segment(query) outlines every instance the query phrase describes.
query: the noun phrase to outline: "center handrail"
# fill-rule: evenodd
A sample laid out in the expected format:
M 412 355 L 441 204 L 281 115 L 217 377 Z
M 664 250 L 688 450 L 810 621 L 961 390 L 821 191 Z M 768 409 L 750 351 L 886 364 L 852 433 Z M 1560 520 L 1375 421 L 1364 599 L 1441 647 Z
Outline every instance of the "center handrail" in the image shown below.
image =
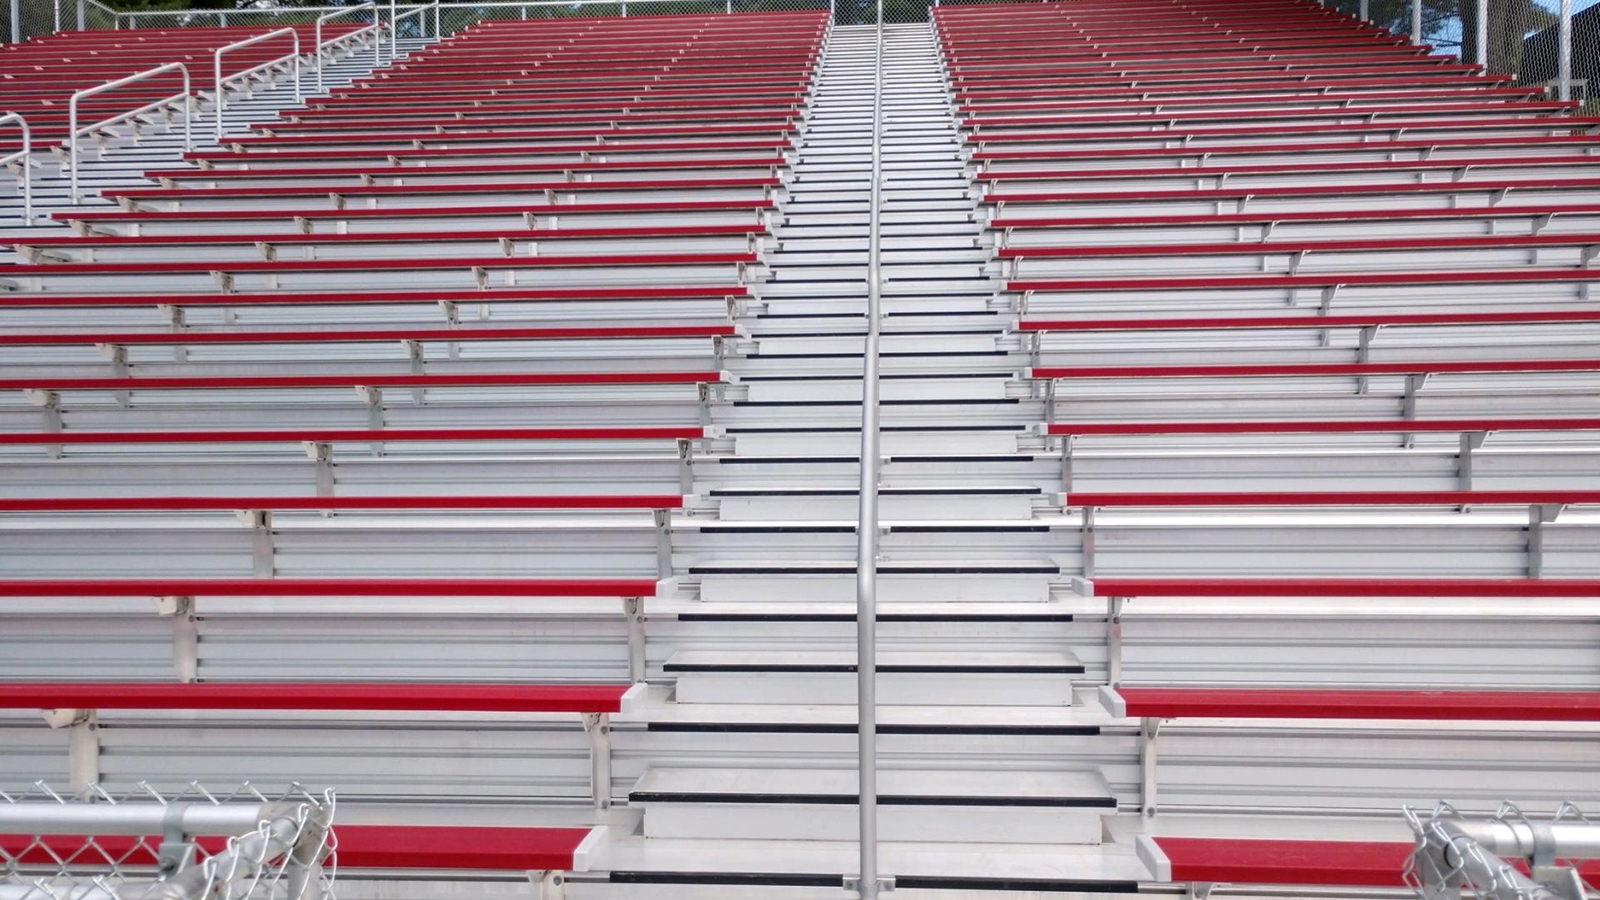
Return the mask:
M 293 49 L 290 54 L 263 62 L 251 68 L 228 76 L 228 80 L 245 78 L 289 60 L 291 69 L 295 103 L 302 101 L 300 70 L 301 46 L 298 31 L 291 27 L 284 27 L 232 43 L 214 50 L 213 58 L 216 98 L 216 138 L 220 141 L 224 134 L 224 115 L 226 100 L 222 70 L 223 57 L 227 51 L 239 49 L 287 34 L 293 42 Z
M 0 158 L 0 166 L 20 161 L 20 178 L 23 201 L 23 225 L 30 228 L 34 223 L 32 213 L 31 162 L 32 148 L 31 129 L 24 116 L 15 112 L 0 113 L 0 125 L 15 123 L 19 126 L 21 133 L 21 150 Z
M 879 897 L 876 758 L 876 569 L 879 546 L 878 497 L 880 468 L 879 399 L 879 358 L 881 307 L 881 255 L 880 226 L 882 199 L 883 0 L 877 0 L 875 37 L 867 287 L 867 329 L 864 349 L 857 563 L 857 635 L 859 818 L 860 861 L 857 891 L 862 900 L 875 900 Z
M 67 148 L 67 165 L 71 201 L 75 204 L 80 200 L 78 154 L 78 141 L 82 135 L 106 125 L 116 123 L 170 104 L 181 98 L 183 102 L 184 151 L 193 150 L 192 127 L 193 108 L 192 83 L 188 67 L 182 62 L 168 63 L 93 87 L 80 90 L 72 94 L 69 101 Z M 165 74 L 174 71 L 181 72 L 183 79 L 183 91 L 145 104 L 127 112 L 120 113 L 84 126 L 78 124 L 79 103 L 82 99 Z
M 317 76 L 316 85 L 319 93 L 323 91 L 324 49 L 338 42 L 357 38 L 369 32 L 380 31 L 374 38 L 374 67 L 381 63 L 381 31 L 383 24 L 378 14 L 375 2 L 367 2 L 349 8 L 326 13 L 317 18 L 315 24 L 315 64 Z M 373 24 L 334 37 L 325 42 L 323 38 L 323 26 L 325 22 L 338 17 L 360 12 L 371 9 L 373 16 Z
M 398 47 L 399 21 L 425 13 L 430 9 L 434 11 L 433 35 L 436 40 L 440 37 L 441 23 L 440 0 L 414 7 L 401 14 L 396 0 L 390 0 L 390 30 L 391 62 L 398 57 Z M 425 36 L 426 18 L 424 14 L 419 23 L 419 37 Z

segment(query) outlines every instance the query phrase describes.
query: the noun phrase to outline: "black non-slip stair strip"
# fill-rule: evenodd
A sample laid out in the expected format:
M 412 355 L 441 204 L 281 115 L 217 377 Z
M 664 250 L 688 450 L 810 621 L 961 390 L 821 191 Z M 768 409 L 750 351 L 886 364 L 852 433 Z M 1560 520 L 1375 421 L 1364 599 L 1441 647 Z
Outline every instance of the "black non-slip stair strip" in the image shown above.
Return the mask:
M 886 724 L 879 722 L 875 728 L 880 735 L 911 736 L 985 736 L 1008 737 L 1037 736 L 1041 737 L 1098 736 L 1102 728 L 1092 725 L 983 725 L 924 724 Z M 736 722 L 653 722 L 647 724 L 646 731 L 666 733 L 747 734 L 822 734 L 853 735 L 859 733 L 856 723 Z
M 895 875 L 896 889 L 1074 893 L 1139 893 L 1139 882 L 1129 880 L 992 878 L 980 877 Z M 801 873 L 669 872 L 614 870 L 608 876 L 610 882 L 616 884 L 662 884 L 765 887 L 824 887 L 841 888 L 844 876 Z
M 876 667 L 878 674 L 1063 674 L 1068 675 L 1083 674 L 1087 671 L 1081 663 L 1025 665 L 991 664 L 938 665 L 926 664 L 899 664 L 879 662 Z M 783 663 L 719 663 L 688 664 L 668 662 L 664 664 L 663 671 L 669 673 L 724 674 L 849 674 L 858 671 L 854 663 L 825 664 Z
M 954 807 L 1072 808 L 1116 809 L 1118 800 L 1113 796 L 964 796 L 906 795 L 879 793 L 877 798 L 879 805 L 927 807 L 949 806 Z M 631 791 L 628 796 L 629 803 L 703 803 L 753 805 L 762 804 L 785 805 L 857 805 L 858 794 L 846 794 L 640 791 Z
M 876 570 L 880 575 L 994 575 L 1019 574 L 1059 575 L 1062 571 L 1058 565 L 1038 564 L 1034 565 L 1018 564 L 1014 565 L 972 566 L 968 565 L 938 566 L 899 564 L 879 564 Z M 795 575 L 855 575 L 857 570 L 854 565 L 820 566 L 814 567 L 773 565 L 769 566 L 705 564 L 691 567 L 690 575 L 751 575 L 772 574 Z

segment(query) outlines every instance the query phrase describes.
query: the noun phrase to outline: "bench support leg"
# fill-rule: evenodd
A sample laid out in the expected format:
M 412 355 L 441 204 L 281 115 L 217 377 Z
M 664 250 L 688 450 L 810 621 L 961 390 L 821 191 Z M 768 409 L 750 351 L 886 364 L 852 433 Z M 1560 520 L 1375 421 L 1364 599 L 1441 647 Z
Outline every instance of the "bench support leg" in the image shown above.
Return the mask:
M 670 578 L 673 573 L 672 542 L 669 510 L 653 510 L 653 518 L 656 535 L 656 551 L 658 567 L 658 578 Z
M 1529 524 L 1526 553 L 1527 557 L 1527 572 L 1529 578 L 1542 578 L 1544 574 L 1544 535 L 1545 525 L 1556 521 L 1563 507 L 1559 504 L 1541 504 L 1529 507 Z
M 173 654 L 175 673 L 180 682 L 192 683 L 198 680 L 198 630 L 194 598 L 187 596 L 170 596 L 156 599 L 157 614 L 172 619 L 173 641 Z
M 538 888 L 537 900 L 565 900 L 566 896 L 565 885 L 565 873 L 561 871 L 536 871 L 529 871 L 529 878 Z
M 98 727 L 96 711 L 92 709 L 45 709 L 42 713 L 47 724 L 53 729 L 68 728 L 68 755 L 70 788 L 75 794 L 100 781 Z
M 315 468 L 315 483 L 316 495 L 320 497 L 333 497 L 335 484 L 332 463 L 332 445 L 324 442 L 305 442 L 304 447 L 309 458 L 313 461 Z
M 692 440 L 678 440 L 677 446 L 679 469 L 679 487 L 680 493 L 687 494 L 693 493 L 693 455 Z
M 1095 510 L 1090 507 L 1084 507 L 1082 515 L 1081 552 L 1083 574 L 1084 578 L 1093 578 L 1095 574 L 1096 562 L 1095 531 Z
M 612 803 L 611 796 L 612 775 L 611 742 L 609 715 L 587 713 L 582 716 L 583 726 L 589 738 L 591 759 L 591 792 L 595 807 L 599 809 L 609 809 Z
M 1123 671 L 1123 629 L 1122 618 L 1127 598 L 1111 597 L 1107 599 L 1107 638 L 1108 660 L 1108 683 L 1114 687 L 1121 683 Z
M 1157 809 L 1157 781 L 1156 774 L 1158 742 L 1159 733 L 1162 719 L 1146 718 L 1141 721 L 1140 728 L 1141 802 L 1141 814 L 1146 817 L 1155 816 Z
M 643 597 L 631 597 L 623 600 L 627 631 L 627 646 L 629 681 L 635 685 L 645 680 L 645 637 L 643 607 Z
M 1472 491 L 1473 479 L 1474 457 L 1475 451 L 1483 446 L 1488 436 L 1488 432 L 1471 432 L 1462 434 L 1460 438 L 1457 468 L 1458 479 L 1458 489 L 1462 491 Z

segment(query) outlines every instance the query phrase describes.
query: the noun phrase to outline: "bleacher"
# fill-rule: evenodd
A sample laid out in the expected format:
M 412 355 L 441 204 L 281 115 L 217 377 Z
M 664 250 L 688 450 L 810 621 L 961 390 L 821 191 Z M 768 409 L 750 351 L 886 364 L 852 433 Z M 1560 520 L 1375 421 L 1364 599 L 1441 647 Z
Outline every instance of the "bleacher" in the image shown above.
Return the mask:
M 178 155 L 178 126 L 158 115 L 106 131 L 84 203 L 50 202 L 47 222 L 8 221 L 0 325 L 0 787 L 180 791 L 192 781 L 335 789 L 338 876 L 355 897 L 834 898 L 857 870 L 856 551 L 874 130 L 882 129 L 882 398 L 877 647 L 880 869 L 907 899 L 1220 890 L 1298 896 L 1405 886 L 1406 806 L 1600 806 L 1600 309 L 1590 297 L 1600 233 L 1599 117 L 1306 0 L 1045 0 L 935 6 L 930 22 L 883 27 L 883 122 L 872 121 L 876 29 L 833 24 L 825 10 L 484 20 L 371 67 L 383 29 L 328 24 L 345 66 L 297 104 L 277 85 L 227 109 L 255 120 Z M 0 51 L 0 96 L 34 123 L 35 150 L 63 134 L 55 110 L 72 90 L 180 59 L 209 74 L 217 48 L 271 29 L 178 28 L 62 34 Z M 71 841 L 0 832 L 0 858 L 48 866 Z M 266 39 L 227 56 L 241 69 L 283 58 Z M 144 840 L 125 845 L 129 865 L 152 865 Z

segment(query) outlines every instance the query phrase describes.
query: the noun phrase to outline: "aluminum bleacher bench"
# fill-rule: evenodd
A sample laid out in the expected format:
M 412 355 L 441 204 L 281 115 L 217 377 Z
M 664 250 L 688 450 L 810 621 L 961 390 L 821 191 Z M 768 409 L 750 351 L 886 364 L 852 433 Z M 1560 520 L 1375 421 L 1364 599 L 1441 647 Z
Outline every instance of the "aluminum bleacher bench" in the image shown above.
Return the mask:
M 640 452 L 658 446 L 669 448 L 678 471 L 678 489 L 686 494 L 694 489 L 693 469 L 697 456 L 709 453 L 713 441 L 726 436 L 721 426 L 676 426 L 381 428 L 307 428 L 212 430 L 175 430 L 157 429 L 110 431 L 68 429 L 0 432 L 0 447 L 39 448 L 57 455 L 70 448 L 78 455 L 90 448 L 125 448 L 152 447 L 165 454 L 180 450 L 207 453 L 222 447 L 280 447 L 290 453 L 304 453 L 313 462 L 315 487 L 320 495 L 332 495 L 336 489 L 334 463 L 341 446 L 357 457 L 363 452 L 349 447 L 385 447 L 397 443 L 445 451 L 460 456 L 488 455 L 499 456 L 513 450 L 523 454 L 549 447 L 551 452 L 568 452 L 575 446 L 639 445 Z
M 1313 178 L 1325 175 L 1403 172 L 1449 171 L 1463 178 L 1475 171 L 1499 169 L 1594 166 L 1598 163 L 1594 156 L 1579 153 L 1553 155 L 1431 158 L 1424 160 L 1385 160 L 1303 163 L 1205 164 L 1180 167 L 1177 160 L 1163 166 L 1053 169 L 987 169 L 976 174 L 975 180 L 993 182 L 1038 181 L 1092 181 L 1124 179 L 1163 179 L 1180 178 L 1194 182 L 1215 178 L 1219 184 L 1226 179 L 1239 179 L 1245 176 L 1282 176 L 1286 178 Z
M 538 158 L 558 155 L 579 157 L 567 164 L 582 172 L 583 168 L 577 164 L 598 153 L 609 157 L 641 155 L 639 162 L 662 166 L 669 161 L 653 159 L 656 154 L 722 152 L 737 150 L 780 151 L 789 149 L 793 143 L 783 138 L 729 138 L 714 140 L 675 140 L 641 139 L 630 142 L 601 138 L 579 143 L 577 137 L 556 136 L 552 139 L 569 143 L 535 143 L 538 134 L 502 136 L 496 132 L 475 133 L 401 137 L 375 136 L 353 136 L 339 139 L 339 147 L 316 150 L 264 148 L 249 144 L 249 149 L 196 153 L 185 158 L 201 164 L 201 169 L 169 170 L 147 173 L 147 177 L 160 177 L 169 172 L 191 179 L 212 172 L 222 174 L 238 170 L 217 168 L 218 163 L 241 162 L 258 166 L 264 162 L 360 159 L 384 160 L 469 158 L 503 156 Z M 361 171 L 353 166 L 339 171 Z M 302 149 L 307 144 L 301 143 L 290 146 Z M 559 161 L 540 164 L 557 166 Z M 359 144 L 377 145 L 366 149 Z
M 267 134 L 230 136 L 225 141 L 228 150 L 190 151 L 183 159 L 203 163 L 272 159 L 356 158 L 419 155 L 478 144 L 514 144 L 525 153 L 609 151 L 619 153 L 775 148 L 791 145 L 784 137 L 796 131 L 791 121 L 707 126 L 688 125 L 569 129 L 521 129 L 473 130 L 453 129 L 444 123 L 402 131 L 348 131 L 328 135 L 272 136 Z M 570 141 L 569 145 L 551 145 L 540 141 Z M 365 144 L 391 146 L 366 149 Z
M 1204 439 L 1211 436 L 1224 441 L 1236 436 L 1309 437 L 1334 441 L 1347 436 L 1394 436 L 1401 448 L 1409 446 L 1411 437 L 1420 434 L 1454 434 L 1459 445 L 1453 464 L 1457 490 L 1473 490 L 1475 457 L 1493 435 L 1511 434 L 1524 442 L 1544 442 L 1548 444 L 1587 445 L 1592 439 L 1590 432 L 1600 431 L 1600 418 L 1404 418 L 1400 420 L 1303 420 L 1257 421 L 1228 420 L 1200 421 L 1058 421 L 1035 426 L 1039 435 L 1059 445 L 1062 490 L 1073 490 L 1075 459 L 1082 451 L 1082 439 L 1116 439 L 1120 437 L 1163 440 Z
M 130 284 L 141 276 L 161 279 L 161 286 L 180 289 L 187 284 L 215 285 L 226 293 L 238 288 L 237 279 L 248 275 L 266 276 L 264 287 L 288 287 L 272 281 L 286 274 L 322 275 L 319 279 L 306 278 L 306 282 L 331 288 L 350 281 L 353 287 L 371 284 L 374 272 L 443 273 L 443 285 L 476 282 L 481 289 L 489 290 L 491 274 L 504 271 L 507 284 L 514 285 L 511 273 L 521 270 L 586 269 L 626 269 L 655 278 L 664 277 L 658 270 L 675 268 L 721 270 L 743 283 L 747 268 L 761 263 L 758 254 L 749 251 L 717 253 L 664 253 L 629 255 L 600 254 L 519 256 L 510 255 L 418 258 L 299 259 L 287 258 L 243 260 L 216 259 L 154 262 L 131 261 L 19 263 L 0 271 L 32 280 L 40 290 L 60 289 L 60 281 L 107 275 L 123 276 Z M 412 283 L 427 284 L 430 280 L 413 276 Z M 179 279 L 181 275 L 201 276 L 186 282 Z M 350 278 L 338 279 L 339 273 L 348 273 Z M 459 278 L 449 278 L 449 273 L 459 273 Z
M 1264 240 L 1281 227 L 1287 230 L 1294 226 L 1360 225 L 1366 228 L 1386 224 L 1408 225 L 1414 231 L 1419 223 L 1527 220 L 1530 231 L 1538 234 L 1558 221 L 1575 220 L 1569 227 L 1584 227 L 1583 218 L 1600 216 L 1600 204 L 1522 203 L 1515 205 L 1473 208 L 1412 208 L 1388 210 L 1277 210 L 1258 212 L 1116 216 L 1090 216 L 994 218 L 987 225 L 1000 233 L 1002 246 L 1010 244 L 1015 232 L 1030 230 L 1139 230 L 1144 233 L 1156 228 L 1189 229 L 1185 234 L 1204 228 L 1214 228 L 1218 235 L 1230 234 L 1243 241 Z M 1246 234 L 1238 226 L 1257 226 Z
M 1410 135 L 1440 132 L 1444 135 L 1501 131 L 1527 132 L 1534 135 L 1563 133 L 1600 127 L 1600 117 L 1497 118 L 1485 117 L 1457 119 L 1412 119 L 1385 121 L 1380 123 L 1327 125 L 1319 124 L 1252 126 L 1246 125 L 1204 128 L 1071 130 L 1035 131 L 990 130 L 968 134 L 967 144 L 981 148 L 997 144 L 1070 143 L 1092 141 L 1119 142 L 1187 140 L 1191 147 L 1204 147 L 1207 140 L 1252 137 L 1274 138 L 1291 135 L 1296 136 L 1374 134 Z
M 739 199 L 591 202 L 554 204 L 540 203 L 360 208 L 218 209 L 161 211 L 102 211 L 78 210 L 53 213 L 56 218 L 68 221 L 83 234 L 98 224 L 125 222 L 136 228 L 146 225 L 168 223 L 274 220 L 311 227 L 318 222 L 331 222 L 336 229 L 340 223 L 355 220 L 488 218 L 505 215 L 531 229 L 541 224 L 553 228 L 563 218 L 624 213 L 631 215 L 742 212 L 764 215 L 777 207 L 771 197 Z
M 645 676 L 644 601 L 676 590 L 671 578 L 312 578 L 275 576 L 240 578 L 0 579 L 0 598 L 21 599 L 155 599 L 155 614 L 173 620 L 173 666 L 180 681 L 193 682 L 200 676 L 200 627 L 197 617 L 201 603 L 210 598 L 320 598 L 431 599 L 504 598 L 527 601 L 557 598 L 609 598 L 621 601 L 615 611 L 627 621 L 627 664 L 630 683 L 641 683 Z M 150 498 L 122 504 L 91 498 L 78 509 L 122 512 L 223 509 L 210 498 Z M 474 503 L 449 501 L 441 505 L 387 505 L 381 497 L 377 503 L 345 503 L 346 498 L 315 498 L 329 510 L 440 509 L 471 509 Z M 294 499 L 230 498 L 247 504 L 238 511 L 255 513 L 270 510 L 316 510 Z M 75 505 L 71 499 L 38 501 L 38 512 L 71 511 Z M 674 498 L 638 499 L 645 506 L 668 510 Z M 31 510 L 26 501 L 11 501 L 3 513 L 24 513 Z M 251 518 L 248 527 L 271 529 L 270 519 Z M 484 502 L 478 509 L 497 508 Z M 7 688 L 0 681 L 0 698 Z M 567 509 L 593 508 L 575 505 Z
M 1496 312 L 1453 312 L 1419 313 L 1377 311 L 1331 315 L 1204 316 L 1131 318 L 1026 319 L 1016 322 L 1015 331 L 1026 333 L 1167 330 L 1206 330 L 1305 329 L 1449 326 L 1486 326 L 1600 322 L 1600 306 L 1593 309 L 1554 309 Z
M 136 683 L 132 682 L 0 682 L 0 709 L 41 709 L 51 727 L 69 728 L 74 783 L 87 784 L 99 780 L 99 715 L 105 711 L 148 710 L 329 711 L 355 712 L 577 714 L 589 734 L 592 794 L 596 807 L 610 807 L 611 779 L 610 715 L 631 711 L 643 698 L 643 685 L 611 684 L 452 683 L 387 681 L 363 682 Z
M 1099 688 L 1099 702 L 1113 717 L 1140 719 L 1141 808 L 1148 817 L 1158 810 L 1157 785 L 1158 748 L 1163 724 L 1176 719 L 1239 720 L 1369 720 L 1399 723 L 1403 729 L 1439 721 L 1511 723 L 1600 722 L 1600 691 L 1424 690 L 1239 687 L 1193 687 L 1110 685 Z M 1585 596 L 1595 596 L 1598 585 L 1590 584 Z M 1361 591 L 1360 583 L 1352 580 L 1349 591 Z
M 1492 149 L 1519 149 L 1531 151 L 1566 147 L 1585 148 L 1600 142 L 1600 134 L 1583 133 L 1528 136 L 1469 137 L 1446 135 L 1423 139 L 1408 139 L 1345 141 L 1310 141 L 1279 143 L 1208 144 L 1184 147 L 1131 147 L 1080 149 L 1053 148 L 1043 149 L 981 149 L 970 154 L 974 163 L 1026 160 L 1162 159 L 1174 161 L 1213 159 L 1231 156 L 1264 157 L 1287 155 L 1325 154 L 1364 155 L 1382 158 L 1395 151 L 1415 151 L 1430 153 Z
M 1363 103 L 1378 105 L 1392 103 L 1404 104 L 1422 100 L 1435 100 L 1446 106 L 1452 103 L 1477 103 L 1497 98 L 1503 101 L 1528 100 L 1545 97 L 1545 92 L 1541 87 L 1517 86 L 1494 88 L 1460 87 L 1389 91 L 1330 91 L 1311 93 L 1261 93 L 1222 98 L 1180 98 L 1185 109 L 1203 109 L 1211 107 L 1236 107 L 1242 104 L 1270 105 L 1281 108 L 1316 107 L 1336 108 L 1341 105 Z M 1017 91 L 1014 95 L 957 103 L 957 113 L 1047 110 L 1146 110 L 1154 114 L 1174 104 L 1158 92 L 1147 97 L 1103 99 L 1088 99 L 1053 96 L 1057 92 L 1047 89 Z
M 717 338 L 736 337 L 742 332 L 732 324 L 674 325 L 538 327 L 393 328 L 344 330 L 340 329 L 283 331 L 96 332 L 0 334 L 0 346 L 100 346 L 114 349 L 131 345 L 156 346 L 199 344 L 346 343 L 424 341 L 466 342 L 479 341 L 605 340 L 626 339 L 631 340 Z
M 214 188 L 222 183 L 264 180 L 312 181 L 323 179 L 355 179 L 359 183 L 368 184 L 377 179 L 405 179 L 483 175 L 560 172 L 593 174 L 597 173 L 670 170 L 675 171 L 738 169 L 774 171 L 786 163 L 782 157 L 681 158 L 658 160 L 615 160 L 605 161 L 505 162 L 474 164 L 359 166 L 254 167 L 249 169 L 176 169 L 147 171 L 144 176 L 172 186 L 187 182 L 210 182 Z
M 1232 377 L 1290 377 L 1404 375 L 1582 372 L 1600 371 L 1600 359 L 1562 360 L 1531 360 L 1437 361 L 1356 363 L 1172 365 L 1070 366 L 1029 367 L 1023 374 L 1025 379 L 1044 380 L 1105 378 Z
M 654 287 L 619 287 L 531 288 L 497 288 L 486 290 L 379 291 L 357 292 L 307 292 L 123 294 L 84 295 L 41 293 L 19 293 L 7 299 L 7 306 L 23 308 L 74 307 L 153 307 L 291 305 L 433 304 L 437 305 L 534 302 L 564 302 L 648 300 L 685 300 L 700 299 L 733 301 L 748 296 L 748 289 L 739 285 L 698 287 L 684 286 Z
M 1298 185 L 1290 186 L 1204 188 L 1181 190 L 1148 189 L 1144 190 L 1052 192 L 990 192 L 984 195 L 982 203 L 1002 208 L 1006 204 L 1072 203 L 1105 205 L 1163 201 L 1188 201 L 1212 203 L 1234 199 L 1241 203 L 1289 198 L 1306 198 L 1360 196 L 1401 196 L 1442 194 L 1451 197 L 1476 194 L 1491 195 L 1499 202 L 1509 195 L 1526 193 L 1584 191 L 1600 188 L 1600 178 L 1549 179 L 1509 179 L 1448 182 L 1341 185 L 1337 186 Z
M 265 186 L 226 188 L 146 188 L 104 191 L 103 196 L 129 209 L 137 208 L 138 204 L 156 201 L 170 203 L 175 210 L 186 201 L 230 202 L 246 198 L 328 198 L 337 208 L 352 199 L 392 196 L 491 194 L 503 197 L 526 195 L 557 197 L 568 194 L 610 192 L 617 193 L 645 191 L 686 191 L 704 189 L 750 189 L 762 197 L 783 186 L 777 176 L 758 177 L 667 178 L 600 181 L 472 182 L 433 184 L 355 185 L 324 188 L 289 186 Z
M 1467 113 L 1500 114 L 1511 112 L 1532 116 L 1538 114 L 1559 114 L 1577 108 L 1578 104 L 1570 102 L 1525 102 L 1512 105 L 1503 103 L 1453 104 L 1444 105 L 1426 104 L 1379 106 L 1344 105 L 1317 109 L 1281 109 L 1214 111 L 1164 111 L 1150 114 L 1128 113 L 1110 113 L 1100 110 L 1085 114 L 1051 113 L 971 116 L 961 121 L 975 139 L 982 140 L 992 128 L 1017 128 L 1047 125 L 1077 125 L 1102 127 L 1124 124 L 1148 124 L 1177 128 L 1182 123 L 1293 120 L 1352 120 L 1364 124 L 1383 124 L 1385 116 L 1457 116 Z
M 732 382 L 736 378 L 726 371 L 688 371 L 684 372 L 531 372 L 424 374 L 202 376 L 169 376 L 110 378 L 20 378 L 0 379 L 0 390 L 49 391 L 227 390 L 367 387 L 374 388 L 416 388 L 605 385 L 689 385 Z

